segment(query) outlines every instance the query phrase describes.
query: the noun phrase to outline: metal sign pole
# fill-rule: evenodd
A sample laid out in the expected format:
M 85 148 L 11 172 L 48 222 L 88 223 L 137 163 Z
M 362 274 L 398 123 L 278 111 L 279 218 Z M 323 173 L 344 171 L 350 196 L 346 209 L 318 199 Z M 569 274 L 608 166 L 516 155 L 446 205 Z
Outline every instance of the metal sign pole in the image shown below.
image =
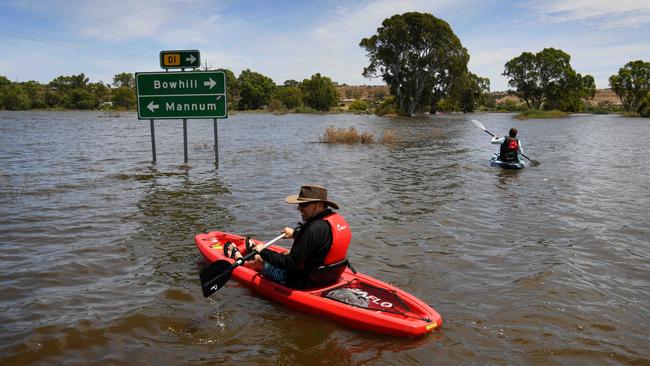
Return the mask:
M 186 165 L 188 161 L 187 139 L 187 119 L 183 119 L 183 127 L 184 147 L 184 161 Z
M 155 138 L 154 123 L 154 119 L 150 119 L 150 127 L 151 135 L 152 149 L 153 159 L 153 163 L 156 163 L 156 155 Z
M 218 149 L 218 137 L 217 120 L 215 117 L 213 120 L 214 137 L 214 141 L 215 161 L 215 165 L 218 165 L 219 158 Z

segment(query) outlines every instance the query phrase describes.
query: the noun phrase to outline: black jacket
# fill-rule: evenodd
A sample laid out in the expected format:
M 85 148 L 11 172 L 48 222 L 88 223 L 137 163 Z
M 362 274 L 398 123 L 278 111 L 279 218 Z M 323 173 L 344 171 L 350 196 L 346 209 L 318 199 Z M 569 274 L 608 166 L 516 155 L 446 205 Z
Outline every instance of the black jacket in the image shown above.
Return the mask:
M 268 249 L 262 250 L 260 254 L 263 260 L 277 268 L 288 270 L 287 284 L 289 287 L 300 288 L 309 287 L 310 284 L 307 278 L 309 271 L 322 265 L 331 247 L 333 240 L 331 229 L 329 223 L 322 218 L 333 213 L 328 208 L 326 211 L 306 221 L 298 232 L 294 234 L 294 241 L 291 249 L 288 254 L 281 254 Z

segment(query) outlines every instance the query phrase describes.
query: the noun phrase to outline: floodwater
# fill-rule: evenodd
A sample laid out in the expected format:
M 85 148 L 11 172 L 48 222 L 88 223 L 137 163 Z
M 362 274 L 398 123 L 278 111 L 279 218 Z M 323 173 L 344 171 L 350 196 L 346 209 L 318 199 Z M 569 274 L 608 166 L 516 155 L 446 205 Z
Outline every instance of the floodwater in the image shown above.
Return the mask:
M 650 183 L 650 120 L 606 115 L 576 115 L 563 119 L 516 121 L 511 114 L 485 114 L 391 118 L 373 116 L 237 114 L 218 122 L 219 165 L 214 165 L 212 120 L 188 120 L 188 165 L 184 165 L 182 121 L 156 121 L 157 164 L 152 164 L 149 121 L 139 121 L 133 113 L 107 114 L 100 112 L 0 112 L 0 365 L 269 365 L 385 365 L 478 365 L 650 365 Z M 198 275 L 203 263 L 192 241 L 195 234 L 213 229 L 251 235 L 264 241 L 277 236 L 279 229 L 298 223 L 300 213 L 282 200 L 306 182 L 325 185 L 354 231 L 349 257 L 356 269 L 404 289 L 433 306 L 444 318 L 443 328 L 422 338 L 406 339 L 370 334 L 285 308 L 253 294 L 233 281 L 206 300 L 202 295 Z M 487 161 L 498 146 L 489 144 L 489 136 L 468 122 L 472 117 L 500 136 L 516 125 L 527 156 L 542 163 L 515 173 L 490 167 Z M 328 126 L 356 128 L 380 136 L 392 129 L 401 141 L 394 145 L 338 145 L 318 143 Z

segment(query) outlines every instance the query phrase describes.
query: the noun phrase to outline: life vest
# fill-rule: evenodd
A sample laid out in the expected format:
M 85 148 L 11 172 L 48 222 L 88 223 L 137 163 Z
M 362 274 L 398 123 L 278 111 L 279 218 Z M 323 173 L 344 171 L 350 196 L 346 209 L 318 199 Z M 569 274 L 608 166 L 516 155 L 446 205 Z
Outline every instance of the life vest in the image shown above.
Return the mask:
M 348 224 L 342 216 L 337 213 L 333 213 L 323 218 L 323 219 L 329 223 L 332 233 L 332 244 L 330 249 L 324 260 L 323 265 L 330 265 L 341 261 L 346 258 L 348 248 L 351 241 L 352 234 Z
M 515 161 L 519 160 L 518 155 L 519 142 L 517 138 L 513 138 L 508 136 L 509 137 L 505 137 L 504 142 L 501 144 L 500 149 L 499 160 L 504 161 Z

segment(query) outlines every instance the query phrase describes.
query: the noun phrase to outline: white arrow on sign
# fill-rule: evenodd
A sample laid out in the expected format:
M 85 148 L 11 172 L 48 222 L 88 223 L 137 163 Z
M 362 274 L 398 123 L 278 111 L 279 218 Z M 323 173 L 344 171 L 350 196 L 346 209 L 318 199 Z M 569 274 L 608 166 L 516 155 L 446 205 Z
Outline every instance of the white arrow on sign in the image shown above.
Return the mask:
M 193 63 L 197 60 L 196 59 L 193 55 L 192 53 L 190 56 L 191 57 L 186 58 L 186 61 L 190 61 L 188 62 Z
M 159 106 L 158 104 L 154 104 L 154 103 L 152 100 L 147 106 L 148 109 L 152 112 L 154 112 L 157 108 L 158 110 Z
M 209 78 L 209 81 L 205 81 L 204 84 L 204 86 L 209 86 L 209 89 L 212 89 L 217 83 L 211 78 Z

